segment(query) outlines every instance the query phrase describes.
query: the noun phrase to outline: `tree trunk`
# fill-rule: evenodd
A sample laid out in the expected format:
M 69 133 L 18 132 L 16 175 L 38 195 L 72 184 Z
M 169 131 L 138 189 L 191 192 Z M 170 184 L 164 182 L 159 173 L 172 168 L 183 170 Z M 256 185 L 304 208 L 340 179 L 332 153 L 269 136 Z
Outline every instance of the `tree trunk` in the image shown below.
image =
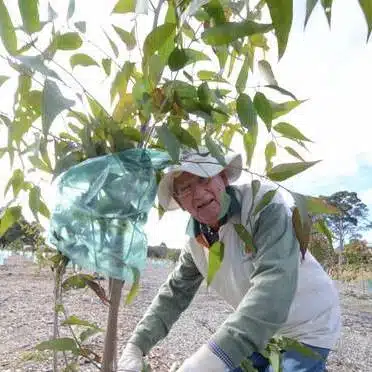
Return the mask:
M 121 298 L 121 294 L 124 282 L 120 280 L 109 278 L 110 298 L 110 304 L 105 337 L 103 358 L 102 363 L 101 372 L 112 372 L 116 371 L 117 349 L 117 328 L 118 312 L 120 304 Z

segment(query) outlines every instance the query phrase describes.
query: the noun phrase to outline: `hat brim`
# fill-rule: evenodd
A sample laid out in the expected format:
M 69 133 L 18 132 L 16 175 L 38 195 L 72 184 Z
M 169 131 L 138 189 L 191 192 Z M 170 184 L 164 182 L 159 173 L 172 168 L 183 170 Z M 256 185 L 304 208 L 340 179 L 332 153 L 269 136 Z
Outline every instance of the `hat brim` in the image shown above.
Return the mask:
M 182 162 L 181 164 L 171 167 L 168 172 L 162 178 L 158 186 L 158 199 L 161 206 L 167 211 L 179 209 L 179 205 L 173 197 L 173 183 L 175 175 L 181 172 L 187 172 L 205 178 L 214 176 L 225 170 L 228 181 L 231 183 L 235 181 L 240 177 L 242 168 L 242 158 L 240 154 L 227 155 L 225 159 L 226 164 L 225 166 L 221 165 L 216 159 L 209 155 L 205 156 L 196 155 Z

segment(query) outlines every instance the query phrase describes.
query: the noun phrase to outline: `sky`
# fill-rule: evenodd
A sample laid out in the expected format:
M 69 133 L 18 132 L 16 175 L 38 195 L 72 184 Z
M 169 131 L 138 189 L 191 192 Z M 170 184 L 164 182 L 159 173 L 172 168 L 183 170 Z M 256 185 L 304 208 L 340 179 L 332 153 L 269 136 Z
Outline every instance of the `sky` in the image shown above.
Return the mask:
M 330 31 L 321 6 L 317 5 L 305 31 L 303 27 L 305 1 L 295 1 L 294 21 L 286 52 L 283 58 L 275 65 L 275 57 L 270 59 L 276 77 L 280 85 L 294 93 L 300 99 L 308 99 L 305 103 L 285 117 L 285 121 L 295 124 L 308 137 L 315 141 L 306 160 L 322 160 L 319 164 L 298 176 L 294 177 L 283 183 L 286 187 L 308 195 L 328 195 L 341 190 L 356 191 L 372 212 L 372 153 L 371 138 L 372 130 L 369 124 L 371 116 L 371 108 L 369 88 L 372 84 L 371 64 L 372 60 L 372 42 L 366 43 L 366 24 L 357 2 L 334 1 L 332 20 L 332 27 Z M 146 230 L 150 245 L 165 243 L 172 248 L 180 248 L 186 241 L 185 229 L 188 216 L 183 212 L 168 212 L 159 222 L 154 209 L 150 214 Z M 81 12 L 98 26 L 109 14 L 107 3 L 96 3 L 94 7 L 83 1 L 78 4 L 86 8 Z M 7 163 L 2 160 L 1 165 L 3 170 L 0 182 L 0 191 L 4 186 L 9 172 Z M 145 24 L 147 16 L 141 16 L 139 20 L 140 26 Z M 367 240 L 372 241 L 372 231 L 364 236 Z M 264 163 L 259 160 L 256 165 L 259 169 Z M 234 150 L 241 151 L 240 145 L 236 144 Z M 276 162 L 290 160 L 279 157 Z M 101 102 L 104 98 L 99 97 L 100 91 L 95 91 Z M 96 81 L 92 78 L 92 90 Z M 110 5 L 115 4 L 115 0 L 110 0 Z M 0 63 L 0 74 L 4 73 Z M 239 183 L 245 182 L 244 176 Z

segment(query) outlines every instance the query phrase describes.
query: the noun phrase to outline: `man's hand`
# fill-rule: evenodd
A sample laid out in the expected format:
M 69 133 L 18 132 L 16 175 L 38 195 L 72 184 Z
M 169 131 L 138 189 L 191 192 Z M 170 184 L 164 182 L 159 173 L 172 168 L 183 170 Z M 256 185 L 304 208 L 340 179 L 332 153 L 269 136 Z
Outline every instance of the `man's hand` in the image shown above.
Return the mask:
M 117 372 L 142 372 L 144 366 L 143 359 L 143 353 L 139 347 L 132 343 L 128 343 L 124 349 L 119 360 Z
M 216 356 L 206 345 L 203 345 L 197 352 L 193 354 L 190 358 L 186 359 L 177 372 L 201 372 L 199 371 L 208 372 L 225 372 L 229 370 L 223 361 Z

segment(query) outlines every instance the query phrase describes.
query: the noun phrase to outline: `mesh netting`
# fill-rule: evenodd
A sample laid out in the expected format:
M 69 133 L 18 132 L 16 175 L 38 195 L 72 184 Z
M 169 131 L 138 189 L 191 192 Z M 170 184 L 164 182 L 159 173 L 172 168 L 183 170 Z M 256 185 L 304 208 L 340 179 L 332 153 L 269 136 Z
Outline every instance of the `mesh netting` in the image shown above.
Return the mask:
M 143 228 L 147 220 L 148 213 L 153 205 L 157 189 L 156 172 L 169 164 L 169 157 L 165 153 L 153 150 L 132 149 L 118 153 L 90 159 L 71 168 L 58 178 L 57 183 L 56 200 L 50 223 L 49 240 L 60 251 L 78 265 L 86 269 L 98 272 L 113 278 L 132 281 L 134 268 L 140 271 L 144 268 L 147 254 L 147 240 Z

